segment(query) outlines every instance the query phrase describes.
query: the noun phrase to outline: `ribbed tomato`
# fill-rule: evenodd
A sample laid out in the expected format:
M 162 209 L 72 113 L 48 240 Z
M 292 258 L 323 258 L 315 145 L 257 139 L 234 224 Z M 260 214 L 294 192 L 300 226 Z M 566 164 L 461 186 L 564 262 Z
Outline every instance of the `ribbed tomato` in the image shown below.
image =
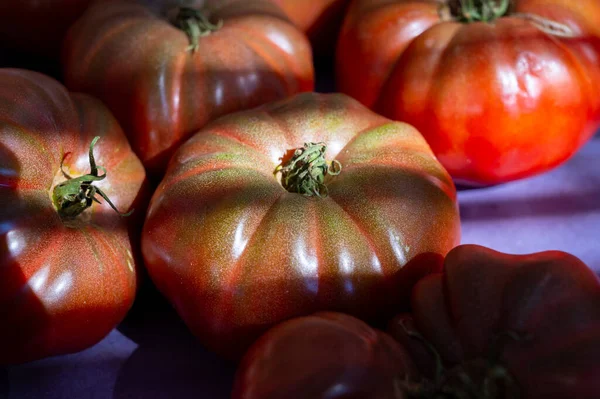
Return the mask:
M 297 26 L 308 35 L 316 54 L 321 55 L 333 55 L 338 34 L 349 0 L 272 0 L 281 7 L 292 21 Z
M 421 371 L 429 380 L 413 379 L 413 397 L 425 397 L 416 395 L 417 391 L 441 392 L 453 390 L 455 397 L 482 398 L 562 399 L 567 398 L 595 399 L 600 397 L 600 282 L 593 271 L 573 255 L 558 251 L 549 251 L 526 255 L 508 255 L 475 245 L 462 245 L 452 250 L 445 260 L 444 273 L 428 275 L 415 286 L 412 299 L 412 315 L 399 315 L 391 325 L 391 332 L 409 351 Z
M 600 394 L 600 280 L 586 265 L 571 255 L 556 250 L 528 255 L 507 255 L 476 245 L 463 245 L 452 250 L 446 257 L 444 272 L 428 275 L 416 284 L 412 299 L 412 313 L 397 316 L 390 325 L 390 332 L 398 342 L 392 342 L 388 336 L 347 315 L 331 313 L 321 313 L 284 322 L 270 330 L 256 341 L 244 357 L 238 369 L 232 398 L 237 399 L 345 399 L 352 398 L 369 399 L 450 398 L 473 399 L 561 399 L 570 398 L 597 399 Z
M 397 383 L 403 379 L 413 378 L 419 374 L 408 352 L 386 333 L 371 328 L 363 322 L 346 314 L 330 312 L 320 312 L 313 315 L 294 319 L 280 324 L 268 331 L 252 346 L 239 365 L 232 395 L 234 399 L 404 399 Z
M 440 161 L 457 181 L 475 184 L 496 184 L 546 171 L 564 161 L 576 152 L 597 129 L 600 106 L 600 60 L 598 43 L 600 34 L 600 2 L 593 0 L 481 0 L 477 1 L 391 0 L 356 0 L 350 8 L 340 35 L 337 52 L 337 80 L 339 89 L 388 117 L 410 123 L 422 132 Z
M 402 291 L 407 296 L 415 279 L 441 265 L 440 258 L 459 242 L 459 219 L 453 182 L 435 158 L 421 135 L 412 126 L 393 122 L 370 111 L 345 95 L 322 95 L 309 93 L 222 118 L 202 130 L 183 145 L 173 157 L 166 175 L 153 196 L 143 231 L 142 249 L 149 273 L 156 285 L 170 300 L 192 331 L 214 350 L 232 357 L 238 356 L 259 334 L 280 321 L 321 310 L 342 310 L 369 320 L 388 315 L 401 300 Z
M 268 0 L 212 0 L 192 2 L 204 7 L 171 7 L 174 1 L 128 1 L 106 0 L 92 5 L 69 32 L 64 45 L 64 72 L 66 84 L 71 90 L 89 92 L 104 101 L 120 121 L 134 148 L 151 175 L 161 176 L 171 155 L 178 145 L 209 121 L 221 115 L 255 106 L 313 88 L 313 70 L 310 46 L 304 35 L 290 23 L 279 8 Z
M 0 364 L 18 363 L 53 355 L 78 351 L 94 344 L 111 331 L 124 317 L 134 300 L 136 285 L 135 229 L 144 213 L 145 172 L 141 163 L 133 152 L 116 120 L 100 102 L 85 95 L 71 94 L 59 83 L 43 75 L 30 71 L 2 69 L 0 73 L 0 326 Z M 122 212 L 136 208 L 132 217 L 122 217 L 112 209 L 103 194 Z M 102 203 L 91 206 L 94 198 Z

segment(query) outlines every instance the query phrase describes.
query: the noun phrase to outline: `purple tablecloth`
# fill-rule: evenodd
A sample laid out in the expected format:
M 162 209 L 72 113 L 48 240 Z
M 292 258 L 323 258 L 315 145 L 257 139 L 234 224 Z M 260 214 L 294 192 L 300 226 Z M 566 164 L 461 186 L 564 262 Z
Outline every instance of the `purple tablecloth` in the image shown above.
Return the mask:
M 171 309 L 160 298 L 150 296 L 143 307 L 134 310 L 123 324 L 97 345 L 81 353 L 47 359 L 23 365 L 0 370 L 0 398 L 17 399 L 128 398 L 204 398 L 217 399 L 229 397 L 234 370 L 233 366 L 207 352 L 197 343 Z M 507 253 L 525 253 L 553 249 L 565 250 L 579 257 L 596 271 L 600 271 L 600 137 L 598 134 L 569 162 L 557 169 L 539 176 L 490 188 L 464 190 L 459 193 L 460 210 L 463 223 L 463 243 L 478 243 Z

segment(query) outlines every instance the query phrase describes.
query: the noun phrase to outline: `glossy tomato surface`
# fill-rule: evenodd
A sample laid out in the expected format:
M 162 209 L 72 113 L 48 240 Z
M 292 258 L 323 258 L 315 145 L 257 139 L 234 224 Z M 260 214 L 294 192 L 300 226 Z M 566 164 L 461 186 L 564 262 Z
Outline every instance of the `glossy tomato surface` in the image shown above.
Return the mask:
M 310 1 L 302 0 L 272 0 L 284 10 L 292 22 L 308 35 L 314 51 L 317 55 L 334 56 L 336 42 L 338 35 L 345 13 L 346 8 L 349 3 L 349 0 L 314 0 Z
M 68 220 L 60 217 L 52 199 L 54 187 L 67 179 L 61 172 L 61 160 L 64 172 L 74 178 L 90 173 L 89 150 L 93 137 L 100 137 L 93 150 L 97 164 L 106 169 L 106 179 L 93 183 L 108 196 L 119 210 L 126 211 L 142 205 L 145 186 L 145 172 L 141 163 L 133 152 L 116 120 L 100 102 L 85 95 L 71 94 L 56 81 L 41 74 L 22 70 L 1 69 L 0 74 L 0 326 L 0 364 L 19 363 L 48 356 L 78 351 L 96 343 L 113 329 L 124 317 L 133 302 L 136 288 L 135 249 L 131 241 L 134 237 L 135 223 L 145 210 L 141 207 L 128 218 L 121 217 L 99 196 L 101 204 L 95 203 L 74 219 Z
M 443 273 L 430 274 L 417 283 L 413 292 L 411 313 L 398 315 L 390 324 L 390 333 L 398 342 L 391 342 L 388 336 L 345 314 L 325 312 L 284 322 L 265 333 L 247 352 L 238 368 L 232 398 L 237 399 L 337 398 L 390 399 L 417 398 L 513 399 L 598 398 L 600 394 L 598 358 L 600 354 L 600 279 L 578 259 L 564 252 L 550 251 L 526 255 L 508 255 L 475 245 L 462 245 L 450 251 L 446 258 Z
M 457 181 L 482 185 L 496 184 L 543 172 L 563 162 L 582 146 L 597 128 L 600 94 L 598 39 L 600 31 L 600 3 L 594 0 L 571 1 L 559 0 L 515 0 L 507 15 L 489 22 L 462 23 L 435 0 L 358 0 L 352 3 L 343 26 L 337 50 L 337 81 L 339 90 L 352 96 L 387 117 L 412 124 L 424 135 L 440 161 Z
M 267 332 L 252 346 L 239 365 L 232 395 L 234 399 L 403 399 L 396 385 L 397 379 L 417 376 L 418 372 L 407 351 L 387 334 L 372 328 L 360 320 L 341 313 L 323 312 L 295 319 L 280 324 Z
M 236 358 L 261 333 L 280 321 L 321 310 L 342 310 L 366 319 L 382 317 L 398 305 L 402 291 L 408 297 L 413 281 L 442 265 L 439 259 L 459 241 L 460 230 L 455 188 L 450 177 L 437 161 L 421 135 L 409 125 L 394 122 L 375 114 L 347 96 L 307 93 L 251 110 L 224 117 L 206 127 L 183 145 L 173 157 L 166 175 L 153 196 L 143 231 L 142 249 L 150 275 L 157 286 L 170 300 L 190 328 L 204 343 L 217 352 Z M 284 190 L 275 170 L 285 157 L 307 143 L 325 143 L 327 161 L 337 160 L 343 168 L 338 176 L 326 175 L 328 197 L 308 197 Z
M 432 379 L 435 369 L 434 357 L 421 340 L 406 336 L 407 332 L 418 333 L 435 348 L 445 366 L 444 376 L 446 381 L 464 371 L 479 388 L 487 376 L 495 375 L 496 379 L 487 380 L 490 388 L 499 388 L 500 382 L 513 385 L 513 396 L 480 396 L 485 397 L 520 397 L 526 399 L 599 398 L 600 392 L 600 281 L 591 269 L 574 256 L 560 251 L 549 251 L 526 255 L 508 255 L 475 245 L 463 245 L 454 249 L 447 255 L 443 273 L 426 276 L 415 286 L 412 299 L 412 315 L 399 315 L 391 324 L 391 332 L 409 351 L 422 373 Z M 461 388 L 455 381 L 445 386 Z
M 40 55 L 53 59 L 59 59 L 62 42 L 68 29 L 87 8 L 91 0 L 1 0 L 0 5 L 0 49 L 10 49 L 25 53 Z
M 173 6 L 173 1 L 115 1 L 105 0 L 92 5 L 70 31 L 64 45 L 64 72 L 67 88 L 95 95 L 105 102 L 120 121 L 133 147 L 150 173 L 161 178 L 168 160 L 178 145 L 215 117 L 279 99 L 313 88 L 313 70 L 310 46 L 304 35 L 290 23 L 281 10 L 268 0 L 209 0 L 188 3 L 212 24 L 221 26 L 211 33 L 199 38 L 197 50 L 193 51 L 189 48 L 191 41 L 185 33 L 170 22 L 180 9 Z

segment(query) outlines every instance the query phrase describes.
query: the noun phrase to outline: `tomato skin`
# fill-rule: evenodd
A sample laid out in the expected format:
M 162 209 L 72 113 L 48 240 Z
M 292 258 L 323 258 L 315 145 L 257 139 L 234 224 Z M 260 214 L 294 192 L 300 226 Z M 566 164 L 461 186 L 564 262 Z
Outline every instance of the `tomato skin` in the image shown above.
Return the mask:
M 390 332 L 411 354 L 414 361 L 425 374 L 431 375 L 433 368 L 432 358 L 419 342 L 407 337 L 400 321 L 415 328 L 437 349 L 448 368 L 475 358 L 485 358 L 490 352 L 495 333 L 515 332 L 522 338 L 515 340 L 507 340 L 501 350 L 500 363 L 508 369 L 520 386 L 523 398 L 600 398 L 600 304 L 600 281 L 593 271 L 573 255 L 558 251 L 549 251 L 526 255 L 509 255 L 476 245 L 461 245 L 448 253 L 444 265 L 444 272 L 429 275 L 418 282 L 413 291 L 411 315 L 399 315 L 390 325 Z
M 91 0 L 2 0 L 0 4 L 0 48 L 8 48 L 19 51 L 47 57 L 58 60 L 63 39 L 68 29 L 87 8 Z
M 49 356 L 79 351 L 96 343 L 112 330 L 124 317 L 133 302 L 136 289 L 136 251 L 131 242 L 136 236 L 135 228 L 144 212 L 143 205 L 147 187 L 143 166 L 131 149 L 121 129 L 112 115 L 99 101 L 82 94 L 72 94 L 54 80 L 36 72 L 12 69 L 0 69 L 0 326 L 0 365 L 21 363 Z M 95 204 L 69 223 L 64 222 L 55 209 L 51 199 L 52 187 L 63 179 L 59 165 L 64 156 L 64 170 L 74 178 L 90 172 L 88 153 L 90 144 L 95 135 L 101 137 L 94 149 L 97 164 L 106 168 L 107 177 L 95 185 L 103 190 L 120 211 L 137 208 L 129 219 L 119 216 L 101 199 L 102 204 Z
M 334 56 L 336 41 L 349 0 L 314 0 L 309 2 L 300 0 L 272 0 L 283 9 L 292 22 L 308 35 L 314 51 L 317 55 L 330 56 Z
M 505 368 L 517 383 L 519 396 L 508 394 L 502 397 L 533 399 L 600 398 L 600 307 L 600 279 L 575 256 L 559 251 L 549 251 L 526 255 L 508 255 L 475 245 L 460 245 L 446 255 L 443 272 L 426 275 L 414 286 L 411 313 L 398 314 L 390 324 L 389 333 L 398 343 L 391 343 L 388 336 L 345 314 L 325 312 L 284 322 L 270 330 L 252 345 L 240 364 L 236 375 L 232 399 L 332 398 L 397 399 L 409 397 L 435 397 L 440 390 L 433 389 L 428 396 L 407 395 L 406 389 L 422 386 L 435 377 L 436 365 L 432 349 L 440 356 L 445 369 L 439 380 L 446 392 L 452 391 L 456 397 L 484 397 L 461 389 L 465 380 L 477 386 L 486 368 L 495 372 L 495 379 L 488 386 L 488 392 L 494 392 L 494 382 L 502 380 L 501 368 Z M 512 333 L 514 337 L 502 341 L 497 338 L 502 333 Z M 460 380 L 450 379 L 455 371 L 463 372 Z
M 286 97 L 299 92 L 312 90 L 314 81 L 310 45 L 304 35 L 288 21 L 279 8 L 267 1 L 251 0 L 209 0 L 205 2 L 212 21 L 223 20 L 223 25 L 219 30 L 199 39 L 199 49 L 193 53 L 187 50 L 190 43 L 185 33 L 169 23 L 166 16 L 169 2 L 159 2 L 159 9 L 149 1 L 106 1 L 91 6 L 80 20 L 70 30 L 63 49 L 64 72 L 67 88 L 95 95 L 105 102 L 122 124 L 135 150 L 151 175 L 161 178 L 168 161 L 175 148 L 209 121 L 222 115 Z
M 598 61 L 598 38 L 600 19 L 600 4 L 594 1 L 568 2 L 560 0 L 522 0 L 515 2 L 515 11 L 540 15 L 568 25 L 579 36 L 572 39 L 562 39 L 546 34 L 524 19 L 511 16 L 498 19 L 491 23 L 462 23 L 441 20 L 436 1 L 360 0 L 353 3 L 344 22 L 337 50 L 337 80 L 339 90 L 350 95 L 389 118 L 410 123 L 422 132 L 440 161 L 457 182 L 479 185 L 497 184 L 533 175 L 553 168 L 573 155 L 593 134 L 598 125 L 600 106 L 600 97 L 596 89 L 600 84 Z
M 301 399 L 305 398 L 350 399 L 400 399 L 394 385 L 395 379 L 403 375 L 413 376 L 419 375 L 408 353 L 386 333 L 373 329 L 363 322 L 346 314 L 330 312 L 321 312 L 316 314 L 287 321 L 278 325 L 266 333 L 252 346 L 239 365 L 232 395 L 232 399 Z
M 441 267 L 441 257 L 460 241 L 460 227 L 454 185 L 418 132 L 406 124 L 394 123 L 373 113 L 348 96 L 307 93 L 282 101 L 222 118 L 206 127 L 185 143 L 172 158 L 168 171 L 153 196 L 144 227 L 142 249 L 148 271 L 156 286 L 172 303 L 192 331 L 211 349 L 233 359 L 238 358 L 261 333 L 282 320 L 323 310 L 342 310 L 368 320 L 387 317 L 418 278 Z M 329 161 L 335 158 L 343 165 L 339 176 L 328 177 L 329 198 L 308 198 L 285 190 L 273 174 L 282 156 L 307 142 L 324 142 L 328 149 L 326 155 Z

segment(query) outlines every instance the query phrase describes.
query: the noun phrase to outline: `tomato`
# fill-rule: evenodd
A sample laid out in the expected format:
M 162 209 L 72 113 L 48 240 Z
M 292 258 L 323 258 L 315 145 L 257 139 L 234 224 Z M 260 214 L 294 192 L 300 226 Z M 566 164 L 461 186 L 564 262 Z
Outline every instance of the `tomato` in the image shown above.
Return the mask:
M 508 255 L 475 245 L 463 245 L 452 250 L 445 259 L 444 273 L 428 275 L 414 287 L 412 301 L 412 315 L 399 315 L 392 324 L 391 332 L 411 353 L 416 364 L 432 379 L 435 371 L 440 377 L 436 388 L 454 389 L 460 393 L 472 387 L 480 389 L 486 382 L 490 390 L 503 389 L 512 392 L 512 396 L 455 396 L 460 397 L 510 397 L 555 399 L 574 398 L 600 398 L 600 281 L 591 269 L 574 256 L 557 250 L 525 255 Z M 439 356 L 441 367 L 435 368 L 435 354 Z M 462 380 L 471 379 L 471 383 L 461 384 L 457 378 L 462 375 Z M 432 345 L 429 350 L 424 344 Z
M 0 326 L 0 365 L 25 362 L 48 356 L 78 351 L 95 344 L 112 330 L 124 317 L 134 299 L 136 287 L 135 229 L 144 213 L 143 204 L 146 186 L 145 172 L 141 163 L 133 152 L 116 120 L 100 102 L 86 95 L 70 93 L 56 81 L 41 74 L 22 70 L 0 69 Z M 135 208 L 133 216 L 123 217 L 110 208 L 110 204 L 120 213 Z M 101 203 L 92 205 L 93 197 Z M 96 168 L 90 160 L 91 150 Z
M 490 185 L 525 177 L 548 170 L 569 158 L 591 137 L 598 126 L 600 103 L 600 70 L 598 38 L 600 34 L 600 3 L 595 0 L 570 1 L 564 0 L 515 0 L 507 12 L 497 8 L 497 16 L 485 16 L 486 22 L 477 21 L 474 12 L 481 12 L 485 4 L 508 5 L 508 0 L 475 2 L 474 10 L 468 10 L 468 2 L 449 1 L 440 8 L 439 2 L 423 0 L 357 0 L 350 8 L 340 35 L 337 51 L 337 80 L 339 90 L 352 96 L 387 117 L 412 124 L 424 135 L 440 161 L 458 182 L 479 185 Z
M 294 24 L 307 34 L 310 40 L 314 50 L 319 55 L 333 55 L 338 34 L 344 16 L 345 10 L 349 2 L 348 0 L 316 0 L 311 1 L 299 0 L 274 0 L 285 12 Z
M 1 0 L 0 5 L 0 48 L 18 50 L 22 52 L 45 56 L 55 60 L 59 58 L 62 41 L 68 29 L 87 8 L 91 0 Z
M 96 95 L 105 102 L 122 124 L 132 146 L 152 176 L 161 177 L 170 157 L 177 146 L 209 121 L 224 114 L 252 107 L 313 88 L 313 71 L 310 46 L 304 35 L 294 27 L 274 4 L 258 0 L 206 0 L 203 9 L 168 7 L 169 2 L 147 0 L 145 5 L 130 1 L 102 1 L 91 6 L 69 32 L 64 45 L 64 71 L 67 88 Z
M 152 198 L 142 237 L 142 250 L 150 276 L 158 288 L 172 303 L 189 327 L 209 348 L 231 358 L 237 358 L 261 332 L 283 320 L 321 310 L 342 310 L 368 320 L 386 316 L 400 301 L 397 291 L 408 293 L 415 280 L 441 266 L 441 257 L 459 242 L 460 230 L 455 188 L 450 177 L 437 161 L 420 134 L 411 126 L 390 121 L 370 111 L 348 96 L 309 93 L 222 118 L 206 127 L 181 146 L 172 159 L 167 172 Z
M 294 319 L 280 324 L 267 332 L 252 346 L 239 365 L 232 395 L 232 399 L 303 399 L 307 398 L 316 399 L 356 398 L 367 399 L 402 399 L 395 384 L 400 375 L 415 376 L 418 372 L 407 351 L 385 333 L 371 328 L 362 321 L 342 313 L 322 312 L 314 315 Z
M 233 399 L 344 398 L 379 399 L 438 398 L 493 399 L 497 398 L 550 399 L 578 398 L 594 399 L 600 396 L 600 280 L 586 265 L 572 255 L 556 250 L 527 255 L 507 255 L 476 245 L 462 245 L 449 252 L 445 260 L 444 271 L 427 275 L 417 283 L 413 291 L 411 313 L 400 314 L 392 320 L 389 332 L 398 342 L 391 342 L 388 336 L 347 315 L 331 313 L 322 313 L 290 320 L 271 329 L 254 343 L 239 365 L 232 395 Z

